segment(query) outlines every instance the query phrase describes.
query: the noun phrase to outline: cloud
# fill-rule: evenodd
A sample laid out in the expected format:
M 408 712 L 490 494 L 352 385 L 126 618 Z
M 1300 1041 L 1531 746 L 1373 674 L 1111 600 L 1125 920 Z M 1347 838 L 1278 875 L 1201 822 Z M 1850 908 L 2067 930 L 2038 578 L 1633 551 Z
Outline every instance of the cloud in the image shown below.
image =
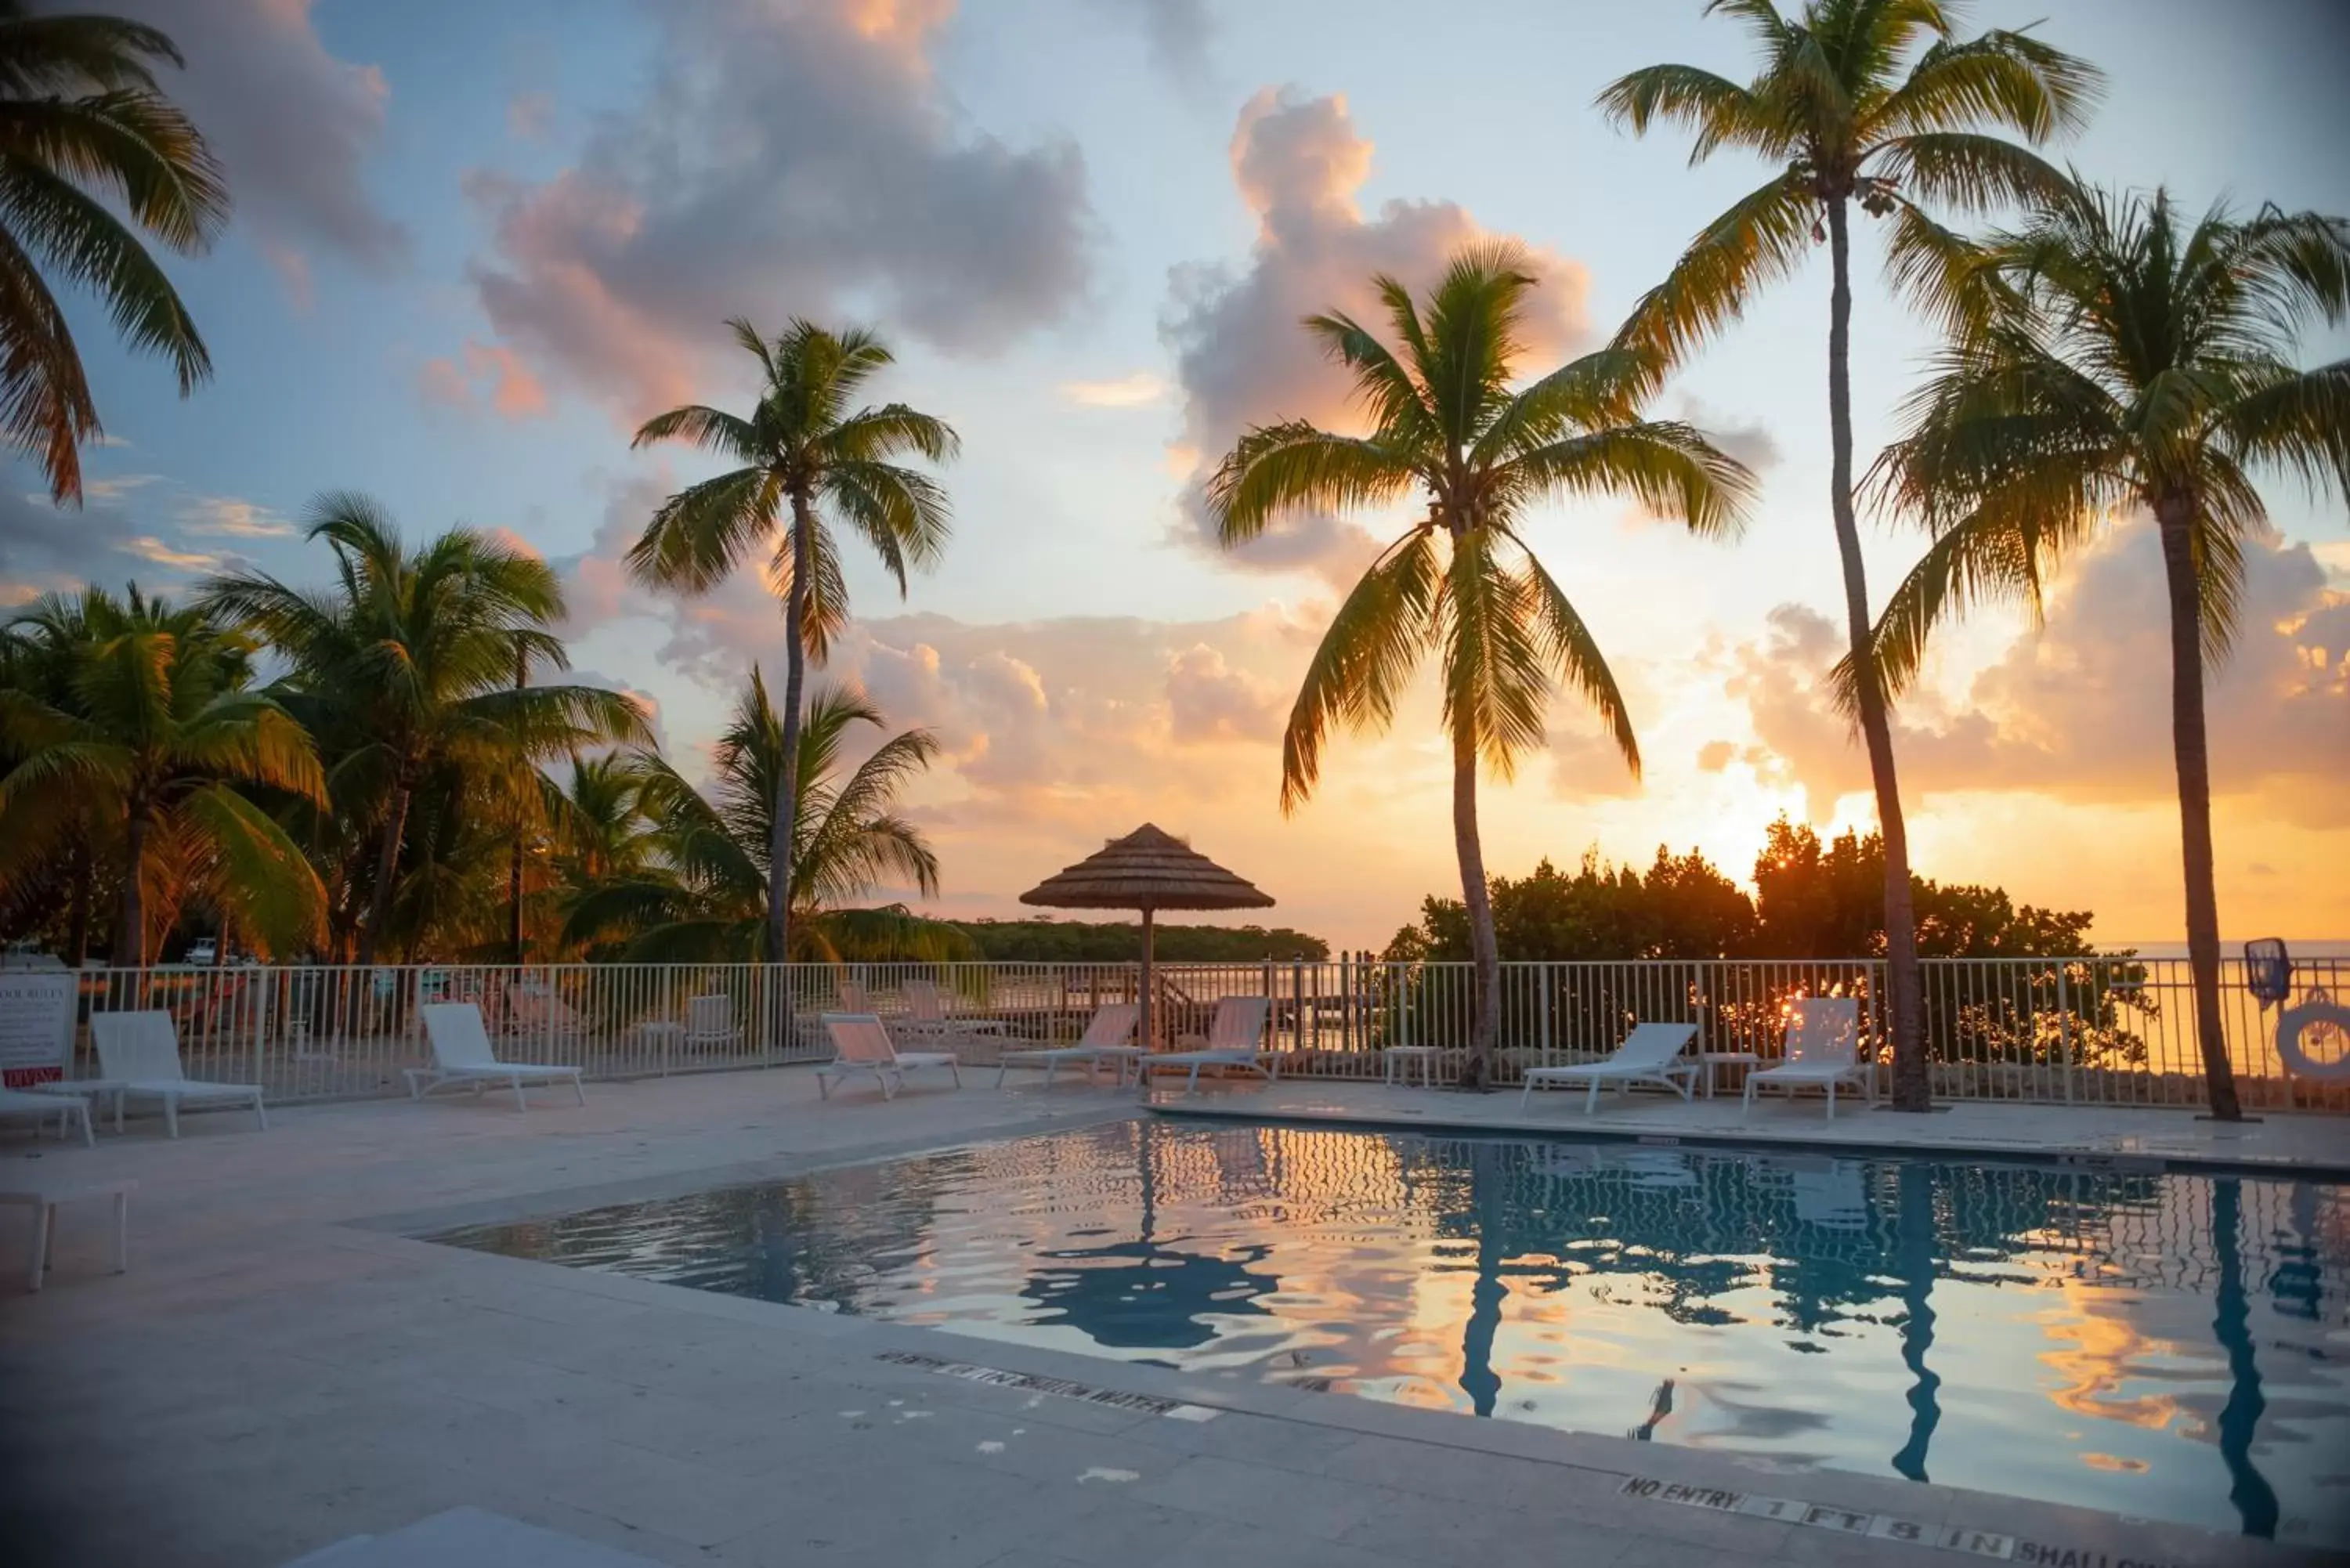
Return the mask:
M 1721 451 L 1760 475 L 1774 468 L 1783 461 L 1783 453 L 1769 426 L 1758 420 L 1741 421 L 1714 409 L 1691 394 L 1681 394 L 1675 417 L 1701 430 Z
M 300 305 L 309 286 L 305 246 L 318 245 L 372 268 L 382 269 L 407 254 L 409 236 L 366 192 L 362 169 L 383 139 L 390 99 L 380 69 L 338 59 L 326 49 L 313 25 L 311 0 L 113 0 L 105 10 L 165 27 L 187 58 L 185 74 L 166 72 L 165 87 L 187 111 L 224 164 L 240 223 L 250 228 Z
M 1169 665 L 1164 688 L 1173 740 L 1184 744 L 1237 741 L 1263 742 L 1279 734 L 1284 715 L 1282 698 L 1269 681 L 1231 666 L 1221 649 L 1201 641 L 1178 654 Z
M 232 497 L 199 497 L 178 514 L 186 524 L 186 532 L 195 535 L 247 538 L 293 537 L 298 531 L 296 525 L 267 509 L 249 501 Z
M 116 547 L 123 552 L 172 571 L 217 571 L 224 564 L 222 556 L 208 553 L 182 551 L 151 535 L 139 535 L 121 541 Z
M 468 340 L 462 351 L 462 361 L 445 356 L 428 358 L 419 369 L 418 392 L 427 403 L 469 411 L 481 398 L 499 415 L 515 421 L 546 414 L 548 405 L 544 388 L 512 350 L 501 345 L 485 345 Z
M 1390 201 L 1367 217 L 1356 199 L 1371 169 L 1374 143 L 1357 131 L 1343 97 L 1306 98 L 1295 88 L 1268 88 L 1253 96 L 1242 110 L 1229 152 L 1235 185 L 1258 221 L 1258 237 L 1244 267 L 1202 263 L 1175 268 L 1160 334 L 1176 355 L 1184 404 L 1182 446 L 1210 462 L 1251 425 L 1297 417 L 1338 429 L 1361 427 L 1346 379 L 1301 327 L 1302 317 L 1335 308 L 1383 326 L 1370 281 L 1376 274 L 1394 275 L 1417 291 L 1430 284 L 1454 251 L 1488 233 L 1455 202 Z M 1243 566 L 1270 571 L 1310 570 L 1334 582 L 1350 581 L 1376 550 L 1372 535 L 1358 523 L 1312 515 L 1284 524 L 1228 557 Z M 1529 256 L 1541 280 L 1525 326 L 1527 362 L 1537 366 L 1585 340 L 1586 275 L 1578 263 L 1539 248 Z M 1185 493 L 1181 537 L 1205 551 L 1222 556 L 1196 478 Z
M 1180 80 L 1197 84 L 1204 80 L 1208 67 L 1206 46 L 1213 29 L 1205 0 L 1094 0 L 1103 11 L 1127 14 L 1141 23 L 1153 62 Z
M 1170 388 L 1164 379 L 1154 372 L 1140 371 L 1118 379 L 1103 380 L 1076 380 L 1062 383 L 1057 390 L 1063 401 L 1079 407 L 1107 409 L 1123 409 L 1156 404 L 1164 399 Z
M 706 0 L 658 8 L 650 84 L 638 104 L 601 123 L 574 167 L 536 184 L 476 171 L 465 187 L 492 226 L 491 250 L 471 270 L 481 304 L 500 336 L 542 367 L 558 367 L 631 420 L 688 395 L 702 356 L 727 344 L 723 320 L 743 314 L 773 332 L 786 316 L 875 312 L 911 337 L 951 352 L 988 353 L 1065 316 L 1087 293 L 1092 223 L 1081 153 L 1067 140 L 1020 148 L 961 122 L 931 57 L 952 0 Z
M 2078 804 L 2144 805 L 2174 799 L 2167 597 L 2152 526 L 2136 520 L 2117 527 L 2078 556 L 2056 590 L 2043 631 L 2022 633 L 1952 701 L 1926 687 L 1905 701 L 1897 717 L 1895 748 L 1907 796 L 1959 792 L 2029 792 Z M 2339 784 L 2350 772 L 2350 597 L 2329 587 L 2324 571 L 2307 545 L 2256 542 L 2247 546 L 2241 621 L 2230 658 L 2207 674 L 2207 724 L 2215 794 L 2259 795 L 2271 816 L 2310 827 L 2350 826 L 2350 795 Z M 1737 650 L 1727 689 L 1747 705 L 1759 746 L 1744 755 L 1770 780 L 1803 784 L 1817 816 L 1838 796 L 1868 787 L 1862 755 L 1825 699 L 1821 682 L 1844 642 L 1836 624 L 1801 606 L 1773 610 L 1766 641 Z
M 121 576 L 120 554 L 137 535 L 137 528 L 116 503 L 116 497 L 86 483 L 85 507 L 78 511 L 63 512 L 50 505 L 46 493 L 33 493 L 20 488 L 0 488 L 0 604 L 21 604 L 42 593 L 70 590 L 88 581 L 110 579 Z

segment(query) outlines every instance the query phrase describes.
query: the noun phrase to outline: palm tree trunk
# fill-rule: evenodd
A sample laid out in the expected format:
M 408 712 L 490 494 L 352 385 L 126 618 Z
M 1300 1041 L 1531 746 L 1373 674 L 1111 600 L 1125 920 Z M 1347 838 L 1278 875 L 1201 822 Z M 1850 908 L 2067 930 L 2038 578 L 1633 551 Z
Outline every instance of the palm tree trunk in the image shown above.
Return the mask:
M 110 960 L 113 967 L 144 967 L 145 961 L 141 876 L 145 846 L 151 825 L 151 815 L 144 805 L 133 805 L 126 824 L 126 868 Z
M 2223 1030 L 2220 996 L 2220 939 L 2216 898 L 2208 744 L 2204 710 L 2199 582 L 2192 543 L 2193 502 L 2175 494 L 2158 503 L 2157 514 L 2168 593 L 2173 667 L 2172 700 L 2175 762 L 2178 786 L 2186 898 L 2186 925 L 2197 1030 L 2211 1115 L 2219 1120 L 2240 1120 L 2241 1113 Z
M 1829 393 L 1832 431 L 1832 510 L 1841 564 L 1859 718 L 1870 767 L 1884 851 L 1884 907 L 1890 1021 L 1893 1044 L 1892 1103 L 1894 1109 L 1923 1112 L 1930 1107 L 1931 1087 L 1923 1039 L 1921 984 L 1917 957 L 1909 863 L 1887 706 L 1869 652 L 1872 628 L 1865 572 L 1852 497 L 1853 443 L 1849 365 L 1851 301 L 1846 198 L 1837 197 L 1827 202 L 1833 265 L 1829 355 Z
M 390 814 L 379 845 L 375 879 L 369 894 L 369 909 L 358 934 L 355 963 L 362 971 L 371 967 L 383 927 L 388 921 L 401 844 L 413 786 L 411 767 L 404 760 L 398 770 Z
M 71 861 L 71 884 L 66 957 L 69 967 L 78 971 L 87 960 L 95 889 L 95 861 L 87 830 L 76 829 Z
M 768 962 L 788 961 L 793 830 L 797 804 L 797 767 L 806 659 L 804 641 L 808 577 L 812 568 L 812 531 L 816 524 L 806 491 L 795 487 L 791 493 L 793 517 L 792 573 L 785 601 L 786 659 L 782 722 L 782 764 L 779 768 L 770 845 L 768 931 Z
M 516 820 L 509 869 L 510 937 L 510 957 L 518 967 L 525 961 L 524 873 L 525 825 L 524 805 L 518 798 L 516 805 Z M 526 688 L 529 654 L 521 639 L 517 637 L 515 650 L 515 691 L 521 691 Z
M 1463 1076 L 1464 1086 L 1482 1089 L 1492 1084 L 1497 1044 L 1500 996 L 1497 943 L 1490 892 L 1482 860 L 1476 805 L 1477 752 L 1465 728 L 1456 726 L 1454 737 L 1453 827 L 1470 931 L 1475 992 L 1471 1040 Z

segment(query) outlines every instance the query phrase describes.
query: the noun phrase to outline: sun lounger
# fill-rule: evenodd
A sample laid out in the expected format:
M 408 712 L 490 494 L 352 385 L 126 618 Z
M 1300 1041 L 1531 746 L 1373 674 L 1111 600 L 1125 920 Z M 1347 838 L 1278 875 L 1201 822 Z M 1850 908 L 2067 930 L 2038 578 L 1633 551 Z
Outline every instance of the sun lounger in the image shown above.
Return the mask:
M 908 1071 L 944 1067 L 961 1087 L 959 1065 L 951 1052 L 896 1052 L 882 1023 L 877 1015 L 827 1013 L 822 1020 L 837 1053 L 836 1059 L 816 1068 L 821 1098 L 827 1099 L 833 1079 L 868 1073 L 879 1081 L 886 1100 L 893 1097 Z
M 1142 1082 L 1147 1086 L 1149 1073 L 1164 1068 L 1188 1068 L 1186 1094 L 1195 1093 L 1201 1066 L 1244 1067 L 1265 1074 L 1270 1082 L 1278 1075 L 1278 1055 L 1260 1048 L 1271 1009 L 1268 997 L 1225 997 L 1218 1002 L 1207 1036 L 1188 1036 L 1178 1042 L 1180 1047 L 1192 1039 L 1201 1042 L 1197 1047 L 1156 1054 L 1141 1058 Z
M 1696 1035 L 1696 1025 L 1690 1023 L 1644 1023 L 1636 1025 L 1612 1056 L 1601 1062 L 1526 1069 L 1523 1075 L 1521 1110 L 1527 1108 L 1534 1087 L 1586 1084 L 1586 1115 L 1592 1114 L 1600 1086 L 1611 1083 L 1627 1092 L 1633 1084 L 1650 1083 L 1671 1089 L 1685 1101 L 1690 1099 L 1698 1064 L 1679 1059 Z
M 51 1117 L 57 1118 L 59 1137 L 63 1137 L 67 1127 L 78 1123 L 86 1147 L 94 1147 L 88 1103 L 78 1095 L 39 1094 L 0 1088 L 0 1117 L 31 1117 L 42 1122 Z
M 518 1110 L 526 1109 L 525 1084 L 570 1082 L 582 1107 L 585 1102 L 582 1070 L 577 1066 L 508 1063 L 498 1060 L 492 1050 L 479 1009 L 472 1003 L 430 1003 L 420 1009 L 434 1059 L 433 1067 L 405 1070 L 412 1098 L 421 1099 L 433 1089 L 450 1083 L 472 1084 L 477 1091 L 501 1082 L 512 1086 Z
M 1751 1113 L 1758 1087 L 1780 1087 L 1791 1094 L 1799 1087 L 1825 1088 L 1828 1118 L 1833 1119 L 1838 1085 L 1857 1085 L 1873 1106 L 1875 1099 L 1875 1064 L 1858 1060 L 1858 1009 L 1856 998 L 1808 998 L 1794 1002 L 1794 1016 L 1787 1030 L 1785 1059 L 1783 1064 L 1748 1073 L 1742 1114 Z
M 908 1003 L 910 1017 L 899 1022 L 899 1031 L 909 1038 L 942 1045 L 959 1036 L 1003 1039 L 1004 1024 L 993 1020 L 955 1018 L 950 1013 L 935 982 L 922 979 L 908 979 L 901 987 Z
M 731 998 L 723 993 L 709 993 L 690 998 L 682 1043 L 688 1046 L 733 1045 L 741 1041 L 742 1033 L 734 1020 Z
M 261 1085 L 216 1083 L 186 1078 L 180 1058 L 172 1016 L 161 1011 L 93 1012 L 89 1022 L 99 1064 L 99 1076 L 122 1098 L 151 1098 L 161 1101 L 169 1136 L 178 1137 L 178 1113 L 182 1106 L 250 1106 L 263 1131 L 267 1126 Z
M 1113 1003 L 1098 1007 L 1077 1043 L 1068 1046 L 1011 1050 L 1000 1054 L 998 1087 L 1002 1087 L 1008 1066 L 1042 1064 L 1045 1070 L 1045 1085 L 1048 1087 L 1058 1066 L 1065 1063 L 1087 1064 L 1089 1078 L 1105 1059 L 1117 1064 L 1118 1085 L 1123 1085 L 1128 1064 L 1142 1054 L 1142 1048 L 1130 1043 L 1138 1022 L 1139 1007 L 1132 1003 Z

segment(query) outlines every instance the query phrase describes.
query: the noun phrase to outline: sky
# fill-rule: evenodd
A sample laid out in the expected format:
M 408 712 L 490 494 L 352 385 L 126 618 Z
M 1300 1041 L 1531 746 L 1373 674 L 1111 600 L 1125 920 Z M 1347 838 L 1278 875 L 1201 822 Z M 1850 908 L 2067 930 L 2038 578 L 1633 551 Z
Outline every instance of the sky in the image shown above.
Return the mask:
M 211 254 L 170 263 L 217 372 L 184 402 L 160 364 L 126 356 L 86 302 L 73 312 L 108 431 L 80 512 L 57 513 L 21 460 L 0 492 L 0 606 L 88 580 L 179 593 L 222 568 L 319 579 L 325 552 L 299 536 L 307 505 L 328 489 L 372 494 L 417 538 L 458 523 L 504 531 L 562 571 L 576 677 L 646 698 L 667 746 L 692 774 L 754 660 L 781 674 L 781 614 L 754 572 L 692 601 L 635 587 L 619 563 L 662 496 L 714 469 L 691 452 L 629 448 L 638 423 L 680 400 L 746 407 L 754 385 L 723 322 L 868 324 L 899 353 L 874 389 L 955 425 L 953 544 L 902 600 L 874 562 L 848 553 L 854 624 L 818 678 L 862 684 L 897 727 L 931 727 L 942 755 L 910 803 L 943 861 L 941 913 L 1013 916 L 1017 892 L 1148 819 L 1273 893 L 1277 919 L 1349 947 L 1381 945 L 1430 891 L 1456 895 L 1446 749 L 1425 687 L 1385 734 L 1341 741 L 1305 806 L 1279 811 L 1279 733 L 1299 675 L 1342 593 L 1399 516 L 1310 520 L 1228 556 L 1201 526 L 1200 473 L 1252 422 L 1349 418 L 1343 384 L 1295 325 L 1309 311 L 1365 308 L 1375 272 L 1423 286 L 1466 239 L 1514 237 L 1536 263 L 1529 372 L 1598 346 L 1700 224 L 1768 173 L 1737 154 L 1690 169 L 1680 132 L 1632 139 L 1589 107 L 1615 75 L 1669 58 L 1743 75 L 1742 35 L 1691 0 L 1468 0 L 1321 5 L 1211 0 L 109 0 L 172 31 L 189 60 L 170 84 L 224 161 L 238 210 Z M 1839 641 L 1841 596 L 1829 524 L 1824 263 L 1773 289 L 1658 398 L 1757 470 L 1762 489 L 1742 540 L 1702 542 L 1624 502 L 1547 505 L 1528 535 L 1597 635 L 1631 703 L 1646 769 L 1635 781 L 1586 714 L 1556 703 L 1546 746 L 1482 793 L 1489 869 L 1700 848 L 1742 881 L 1773 817 L 1835 829 L 1874 823 L 1863 757 L 1820 693 Z M 2098 940 L 2167 941 L 2182 927 L 2159 560 L 2143 520 L 2120 518 L 2057 585 L 2043 624 L 1987 613 L 1944 636 L 1896 729 L 1917 870 L 2097 915 Z M 2106 101 L 2058 155 L 2104 183 L 2169 186 L 2181 201 L 2350 212 L 2350 13 L 2319 0 L 1981 0 L 1970 26 L 2029 25 L 2109 73 Z M 2224 935 L 2350 935 L 2350 513 L 2279 476 L 2263 487 L 2278 532 L 2251 553 L 2242 631 L 2210 696 Z M 1859 459 L 1879 449 L 1931 339 L 1878 282 L 1875 236 L 1857 243 L 1853 373 Z M 1865 521 L 1877 603 L 1918 554 L 1916 535 Z M 2339 333 L 2306 344 L 2310 363 L 2350 353 Z

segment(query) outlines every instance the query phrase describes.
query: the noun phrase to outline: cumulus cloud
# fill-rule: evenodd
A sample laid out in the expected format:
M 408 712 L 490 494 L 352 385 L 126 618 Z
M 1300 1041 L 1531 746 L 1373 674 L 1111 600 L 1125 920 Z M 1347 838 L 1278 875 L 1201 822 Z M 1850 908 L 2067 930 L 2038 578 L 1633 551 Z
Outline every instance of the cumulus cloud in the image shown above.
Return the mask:
M 1682 393 L 1673 416 L 1700 429 L 1724 452 L 1760 475 L 1777 466 L 1784 455 L 1771 428 L 1760 420 L 1742 420 L 1716 410 L 1691 394 Z
M 202 130 L 223 163 L 241 224 L 250 228 L 300 303 L 309 288 L 307 247 L 320 246 L 369 267 L 386 267 L 406 254 L 409 235 L 370 198 L 362 181 L 363 168 L 382 140 L 390 106 L 390 89 L 377 67 L 344 61 L 327 51 L 313 23 L 311 0 L 113 0 L 103 9 L 166 28 L 187 59 L 185 73 L 169 73 L 165 85 Z M 71 12 L 82 6 L 54 0 L 41 8 Z
M 541 365 L 558 366 L 630 419 L 687 396 L 699 356 L 724 342 L 723 319 L 743 313 L 775 330 L 785 315 L 875 311 L 911 336 L 951 352 L 990 352 L 1060 317 L 1084 296 L 1090 272 L 1090 219 L 1081 153 L 1066 140 L 1021 148 L 960 123 L 931 58 L 952 0 L 707 0 L 652 11 L 658 35 L 646 96 L 593 133 L 577 165 L 541 183 L 476 171 L 466 187 L 492 226 L 492 252 L 472 268 L 479 300 L 500 335 Z
M 121 541 L 117 548 L 141 560 L 174 572 L 216 571 L 224 566 L 224 556 L 215 554 L 179 549 L 152 535 L 136 535 Z
M 546 413 L 548 404 L 544 388 L 512 350 L 503 346 L 466 342 L 460 358 L 437 357 L 427 359 L 419 369 L 419 392 L 428 403 L 467 411 L 483 403 L 504 418 L 521 420 Z
M 85 506 L 78 512 L 63 513 L 49 504 L 47 495 L 17 488 L 0 488 L 0 607 L 22 604 L 42 593 L 69 589 L 89 580 L 119 575 L 121 563 L 117 551 L 138 533 L 114 499 L 86 486 Z
M 1185 744 L 1235 741 L 1263 742 L 1279 734 L 1284 714 L 1281 696 L 1269 681 L 1232 666 L 1221 649 L 1201 641 L 1178 654 L 1169 664 L 1164 688 L 1173 740 Z
M 1896 722 L 1896 751 L 1906 792 L 2031 792 L 2076 803 L 2152 803 L 2175 794 L 2169 712 L 2168 609 L 2158 550 L 2150 524 L 2135 521 L 2116 528 L 2072 564 L 2040 633 L 2024 632 L 1971 680 L 1961 701 L 1944 701 L 1929 689 L 1906 701 Z M 2258 794 L 2275 815 L 2313 828 L 2350 825 L 2350 796 L 2339 785 L 2350 768 L 2350 597 L 2328 587 L 2325 571 L 2307 546 L 2276 542 L 2248 546 L 2241 624 L 2230 659 L 2208 674 L 2207 716 L 2215 794 Z M 1868 787 L 1863 756 L 1826 702 L 1822 681 L 1843 648 L 1838 626 L 1802 606 L 1774 609 L 1764 642 L 1738 650 L 1728 690 L 1746 704 L 1759 744 L 1742 754 L 1769 779 L 1803 784 L 1817 815 L 1837 796 Z
M 1299 325 L 1304 317 L 1335 307 L 1375 326 L 1383 324 L 1369 280 L 1378 273 L 1397 276 L 1417 291 L 1431 283 L 1453 252 L 1487 233 L 1454 202 L 1391 201 L 1367 216 L 1357 198 L 1370 171 L 1375 145 L 1355 128 L 1343 97 L 1309 98 L 1286 87 L 1261 90 L 1243 109 L 1229 152 L 1235 186 L 1258 220 L 1258 237 L 1245 266 L 1197 263 L 1175 269 L 1160 333 L 1176 355 L 1184 404 L 1182 448 L 1209 463 L 1249 426 L 1298 417 L 1336 429 L 1360 426 L 1347 381 Z M 1334 581 L 1351 580 L 1377 546 L 1357 523 L 1315 515 L 1279 526 L 1230 558 L 1243 566 L 1272 571 L 1312 570 Z M 1578 263 L 1539 248 L 1529 256 L 1540 279 L 1525 327 L 1530 364 L 1555 357 L 1585 340 L 1587 277 Z M 1196 479 L 1185 494 L 1182 536 L 1208 551 L 1220 552 Z

